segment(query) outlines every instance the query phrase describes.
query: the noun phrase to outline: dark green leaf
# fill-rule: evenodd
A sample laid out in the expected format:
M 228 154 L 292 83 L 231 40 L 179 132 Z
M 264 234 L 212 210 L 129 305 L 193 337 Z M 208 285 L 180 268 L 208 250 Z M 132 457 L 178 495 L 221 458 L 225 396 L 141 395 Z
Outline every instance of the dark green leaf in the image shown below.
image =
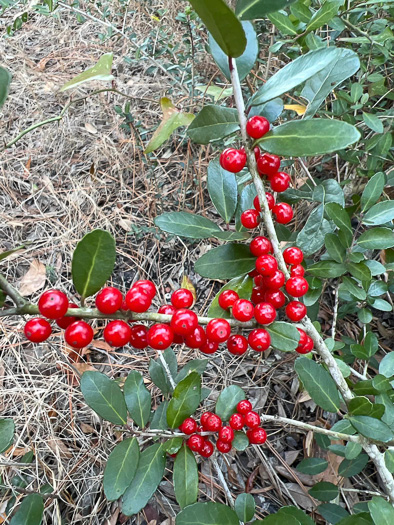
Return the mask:
M 331 278 L 335 278 L 340 276 L 346 273 L 346 266 L 340 263 L 328 260 L 326 260 L 317 263 L 308 268 L 308 273 L 314 276 L 320 277 Z
M 184 442 L 183 438 L 179 437 L 174 437 L 176 438 L 172 438 L 165 442 L 163 446 L 164 446 L 166 452 L 171 455 L 176 454 L 180 449 L 184 443 Z
M 382 299 L 376 299 L 374 300 L 368 299 L 369 304 L 374 308 L 383 311 L 390 312 L 392 311 L 392 307 L 390 303 Z
M 375 525 L 392 525 L 394 522 L 394 509 L 391 504 L 381 497 L 374 496 L 371 501 L 368 502 L 368 507 Z
M 297 31 L 294 25 L 289 17 L 285 14 L 277 11 L 278 12 L 272 13 L 268 16 L 269 20 L 273 23 L 282 34 L 287 35 L 293 36 L 297 35 Z
M 186 378 L 179 382 L 174 391 L 167 410 L 167 421 L 171 429 L 179 427 L 184 420 L 192 414 L 194 413 L 200 403 L 201 397 L 201 377 L 197 372 L 193 372 L 186 377 Z
M 2 67 L 0 67 L 0 110 L 2 106 L 3 106 L 8 95 L 9 88 L 11 81 L 12 77 L 8 70 Z
M 163 394 L 167 394 L 173 391 L 167 375 L 163 367 L 160 362 L 155 361 L 151 358 L 149 366 L 149 374 L 152 380 L 156 386 L 160 389 Z
M 341 187 L 335 179 L 329 179 L 324 181 L 314 188 L 312 195 L 312 199 L 321 203 L 326 204 L 330 202 L 336 202 L 342 206 L 344 206 L 344 195 L 343 191 Z
M 364 341 L 364 347 L 365 347 L 369 357 L 371 357 L 377 353 L 378 349 L 378 341 L 377 337 L 373 332 L 369 331 L 366 335 Z
M 7 296 L 1 289 L 0 292 L 0 308 L 4 306 Z
M 390 200 L 386 200 L 378 203 L 371 207 L 364 216 L 362 220 L 363 223 L 370 226 L 374 226 L 384 224 L 391 222 L 394 218 L 394 202 Z
M 236 179 L 234 174 L 221 168 L 218 158 L 209 163 L 208 170 L 207 185 L 209 194 L 212 201 L 219 214 L 227 224 L 229 223 L 235 212 L 237 206 L 238 196 L 238 188 Z
M 372 380 L 362 380 L 357 383 L 353 388 L 353 392 L 358 396 L 369 395 L 375 395 L 379 394 L 379 390 L 378 392 L 372 385 Z M 353 349 L 352 352 L 353 354 Z
M 320 473 L 327 469 L 328 463 L 327 461 L 321 458 L 308 458 L 303 460 L 296 466 L 296 470 L 302 473 L 311 475 L 315 475 Z
M 228 135 L 231 134 L 239 129 L 239 124 L 237 110 L 213 105 L 206 105 L 199 113 L 188 128 L 188 135 L 193 142 L 200 144 L 208 144 L 209 142 L 222 139 Z
M 380 374 L 378 374 L 373 378 L 372 383 L 374 388 L 380 392 L 386 392 L 393 389 L 392 388 L 391 383 L 389 379 L 384 376 Z
M 37 494 L 30 494 L 23 499 L 23 500 L 17 511 L 11 520 L 9 525 L 39 525 L 42 523 L 42 519 L 44 510 L 44 505 L 43 500 L 41 496 Z
M 26 243 L 26 245 L 21 245 L 17 247 L 10 250 L 5 251 L 0 253 L 0 261 L 4 260 L 6 258 L 16 252 L 22 249 L 24 249 L 28 243 Z
M 150 425 L 150 429 L 165 430 L 168 428 L 167 417 L 167 412 L 169 401 L 165 400 L 157 408 L 153 415 Z
M 370 129 L 379 134 L 383 133 L 384 129 L 382 121 L 379 119 L 377 115 L 367 113 L 363 112 L 363 120 L 364 122 Z
M 363 308 L 359 310 L 358 309 L 357 314 L 359 319 L 361 323 L 367 324 L 371 322 L 373 317 L 371 311 L 367 308 Z
M 367 454 L 360 454 L 354 459 L 350 460 L 344 459 L 339 466 L 338 471 L 338 475 L 345 477 L 351 477 L 356 475 L 360 473 L 364 469 L 368 462 L 369 458 Z
M 284 351 L 293 351 L 298 345 L 300 336 L 298 331 L 296 327 L 292 324 L 285 322 L 278 321 L 271 324 L 267 329 L 270 335 L 271 339 L 271 343 L 273 347 L 279 350 Z
M 231 318 L 231 315 L 230 311 L 224 310 L 220 307 L 218 302 L 220 294 L 224 291 L 229 289 L 237 292 L 240 298 L 250 299 L 252 291 L 254 284 L 253 279 L 248 275 L 237 277 L 230 281 L 224 286 L 221 289 L 214 298 L 208 311 L 207 316 L 213 318 Z
M 238 451 L 242 451 L 246 449 L 249 445 L 249 440 L 245 433 L 240 431 L 236 431 L 235 433 L 235 437 L 232 444 L 234 448 Z
M 207 503 L 196 503 L 187 507 L 178 514 L 175 521 L 176 525 L 239 525 L 239 521 L 236 513 L 229 507 L 219 503 L 209 502 Z
M 327 233 L 331 233 L 335 228 L 324 217 L 324 205 L 321 204 L 311 212 L 303 229 L 299 233 L 297 237 L 297 246 L 302 249 L 305 255 L 311 255 L 320 249 L 324 244 L 325 237 Z
M 288 519 L 295 525 L 294 519 L 296 519 L 299 525 L 315 525 L 312 519 L 307 515 L 300 509 L 294 506 L 286 506 L 281 508 L 277 514 L 282 520 L 279 525 L 284 525 L 285 522 L 288 525 Z
M 370 517 L 370 513 L 357 513 L 359 514 L 352 515 L 337 522 L 337 525 L 373 525 L 373 523 Z
M 320 482 L 316 484 L 308 491 L 311 496 L 321 501 L 330 501 L 334 499 L 338 496 L 338 487 L 333 484 L 329 482 Z
M 2 453 L 8 449 L 12 444 L 15 431 L 15 425 L 13 419 L 8 418 L 6 419 L 0 419 L 0 453 Z
M 353 435 L 357 432 L 348 420 L 341 420 L 336 423 L 335 423 L 331 429 L 333 431 L 342 433 L 350 435 Z
M 349 420 L 359 433 L 368 438 L 379 441 L 383 442 L 387 442 L 393 439 L 394 435 L 388 425 L 381 421 L 372 417 L 368 416 L 354 416 L 349 418 Z
M 360 415 L 369 415 L 373 408 L 371 401 L 367 397 L 361 396 L 356 396 L 350 400 L 348 405 L 349 411 L 353 416 Z
M 345 451 L 345 458 L 348 460 L 353 460 L 355 459 L 359 456 L 363 449 L 361 445 L 361 444 L 353 442 L 349 442 L 346 444 Z
M 284 525 L 284 523 L 287 525 L 301 525 L 301 522 L 295 517 L 287 515 L 285 517 L 285 522 L 283 514 L 279 511 L 278 513 L 272 514 L 268 516 L 262 520 L 257 520 L 253 522 L 253 525 Z
M 263 18 L 268 14 L 280 10 L 294 2 L 296 0 L 266 0 L 262 1 L 250 0 L 238 0 L 235 12 L 240 19 L 247 20 L 252 20 L 256 19 Z
M 384 458 L 385 464 L 388 470 L 392 473 L 394 472 L 394 451 L 392 450 L 386 450 L 384 454 Z
M 389 352 L 381 361 L 379 365 L 379 374 L 381 374 L 388 378 L 394 376 L 394 352 Z
M 202 239 L 214 237 L 216 232 L 221 232 L 220 228 L 212 221 L 204 217 L 185 212 L 167 212 L 155 218 L 155 225 L 165 232 L 184 237 L 196 239 Z
M 370 358 L 366 349 L 363 345 L 357 344 L 355 344 L 350 346 L 352 354 L 360 359 L 367 360 Z
M 309 8 L 305 5 L 303 4 L 301 0 L 298 0 L 295 4 L 291 5 L 290 10 L 294 17 L 296 17 L 299 21 L 307 24 L 312 16 L 312 13 Z
M 195 457 L 192 451 L 184 444 L 177 454 L 174 464 L 173 477 L 174 487 L 176 500 L 182 509 L 196 502 L 198 494 L 198 469 Z
M 149 420 L 151 408 L 151 396 L 144 384 L 142 375 L 136 371 L 131 371 L 126 380 L 124 386 L 124 396 L 128 411 L 135 422 L 140 428 L 144 428 Z
M 377 201 L 380 197 L 383 191 L 385 184 L 385 176 L 383 172 L 378 172 L 370 179 L 365 187 L 361 197 L 361 211 L 364 212 L 373 206 Z
M 383 227 L 371 228 L 373 229 L 368 230 L 361 235 L 357 241 L 359 246 L 366 249 L 386 249 L 394 247 L 394 232 L 388 228 Z
M 348 262 L 346 266 L 348 270 L 351 274 L 352 276 L 361 281 L 370 281 L 372 277 L 371 272 L 369 268 L 364 262 L 356 263 Z
M 220 394 L 216 403 L 215 411 L 218 416 L 224 421 L 228 421 L 230 417 L 236 410 L 236 406 L 239 401 L 246 399 L 246 394 L 241 388 L 236 385 L 232 385 L 225 388 Z
M 265 117 L 270 122 L 274 122 L 281 114 L 283 112 L 284 104 L 281 98 L 276 98 L 266 103 L 256 106 L 252 106 L 250 111 L 249 116 L 259 115 Z
M 368 296 L 372 297 L 376 297 L 380 296 L 384 294 L 388 291 L 388 287 L 386 283 L 382 281 L 380 281 L 374 280 L 368 289 Z
M 247 493 L 243 493 L 238 495 L 235 501 L 234 508 L 240 521 L 244 522 L 248 522 L 252 520 L 254 516 L 255 512 L 255 501 L 252 495 Z
M 111 73 L 113 58 L 113 53 L 107 53 L 100 57 L 100 58 L 96 64 L 78 75 L 69 81 L 60 88 L 60 91 L 64 91 L 82 84 L 93 80 L 106 81 L 110 81 L 114 78 Z
M 73 255 L 72 262 L 72 277 L 74 286 L 83 299 L 94 294 L 102 288 L 111 275 L 115 264 L 116 256 L 115 240 L 109 232 L 101 230 L 94 230 L 84 236 L 82 240 L 78 243 Z
M 103 483 L 105 496 L 110 502 L 118 499 L 122 496 L 133 479 L 139 462 L 140 454 L 138 443 L 136 438 L 128 438 L 118 444 L 113 450 L 108 458 L 104 473 L 104 478 Z
M 116 382 L 110 379 L 105 375 L 99 372 L 91 371 L 87 371 L 82 376 L 80 386 L 82 393 L 87 404 L 102 418 L 115 424 L 125 425 L 127 421 L 127 409 L 123 394 Z
M 365 300 L 366 298 L 366 291 L 359 287 L 357 283 L 354 279 L 344 276 L 342 280 L 343 282 L 341 287 L 345 289 L 358 300 Z
M 328 253 L 332 259 L 338 263 L 343 263 L 345 259 L 346 255 L 346 250 L 340 241 L 337 235 L 333 233 L 328 233 L 325 237 L 325 245 Z
M 342 519 L 349 516 L 349 514 L 344 508 L 339 505 L 331 503 L 325 503 L 318 506 L 317 510 L 326 521 L 333 525 L 335 525 Z
M 201 375 L 204 372 L 209 361 L 208 359 L 195 359 L 190 361 L 181 369 L 179 373 L 175 378 L 175 382 L 178 383 L 186 377 L 192 372 L 196 372 Z
M 345 237 L 349 246 L 351 242 L 353 235 L 353 231 L 350 220 L 349 216 L 343 208 L 337 203 L 328 203 L 325 207 L 325 211 L 330 220 L 332 220 L 335 224 L 338 227 Z
M 317 29 L 332 20 L 337 13 L 339 8 L 343 3 L 343 0 L 332 0 L 324 3 L 321 8 L 316 11 L 310 20 L 306 28 L 306 31 L 311 31 Z
M 229 279 L 243 275 L 251 271 L 255 268 L 255 264 L 256 258 L 251 254 L 248 246 L 241 244 L 226 244 L 210 250 L 195 263 L 195 271 L 203 277 L 211 279 L 218 279 L 222 280 Z

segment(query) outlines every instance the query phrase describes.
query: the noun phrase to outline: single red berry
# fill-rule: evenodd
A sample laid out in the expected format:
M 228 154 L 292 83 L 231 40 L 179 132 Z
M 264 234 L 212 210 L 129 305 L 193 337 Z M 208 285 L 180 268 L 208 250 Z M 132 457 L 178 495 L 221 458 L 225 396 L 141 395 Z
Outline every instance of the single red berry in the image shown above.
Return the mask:
M 259 212 L 255 209 L 248 209 L 241 214 L 241 225 L 248 229 L 253 229 L 257 227 L 260 221 L 260 217 Z
M 142 290 L 152 299 L 155 297 L 156 293 L 156 287 L 154 283 L 152 281 L 148 280 L 138 280 L 133 284 L 132 288 L 138 288 Z
M 266 153 L 261 155 L 257 162 L 257 167 L 260 175 L 264 175 L 271 176 L 277 173 L 280 167 L 280 159 L 278 156 Z
M 205 411 L 200 417 L 200 422 L 203 427 L 203 429 L 207 421 L 210 416 L 214 415 L 214 413 L 209 411 Z
M 279 193 L 283 192 L 288 189 L 288 188 L 290 184 L 290 178 L 288 174 L 283 172 L 279 172 L 270 177 L 270 181 L 271 189 L 276 192 Z
M 200 452 L 202 449 L 205 443 L 205 441 L 203 437 L 197 434 L 193 434 L 186 442 L 187 446 L 193 451 L 196 452 Z
M 181 309 L 176 311 L 171 320 L 170 326 L 175 334 L 185 336 L 189 335 L 193 333 L 198 324 L 198 318 L 196 314 L 192 311 L 187 309 Z
M 40 318 L 33 318 L 28 321 L 25 325 L 24 329 L 24 333 L 27 339 L 35 343 L 40 343 L 46 340 L 51 335 L 52 331 L 51 326 L 47 320 Z
M 207 340 L 199 349 L 202 353 L 209 355 L 213 354 L 218 350 L 219 344 L 219 343 L 212 341 Z
M 175 315 L 173 314 L 177 311 L 176 309 L 173 305 L 169 305 L 165 304 L 166 305 L 163 305 L 159 308 L 158 313 L 168 315 Z
M 271 193 L 267 192 L 266 192 L 266 196 L 268 204 L 270 210 L 272 210 L 275 205 L 275 199 L 273 195 Z
M 231 328 L 227 320 L 218 318 L 220 319 L 211 319 L 208 323 L 206 329 L 206 334 L 209 340 L 214 342 L 221 343 L 227 340 L 231 333 Z
M 305 278 L 301 277 L 291 277 L 286 283 L 285 287 L 288 294 L 294 297 L 300 297 L 306 294 L 309 288 L 308 283 Z
M 246 400 L 242 400 L 237 404 L 236 409 L 237 413 L 242 415 L 244 416 L 245 415 L 252 410 L 252 406 L 251 402 L 245 399 Z
M 117 288 L 113 287 L 105 287 L 97 294 L 95 302 L 97 309 L 102 313 L 107 314 L 112 314 L 118 311 L 122 306 L 123 300 L 123 296 L 121 292 Z
M 293 277 L 303 277 L 305 273 L 305 270 L 303 266 L 299 264 L 291 267 L 290 272 L 290 276 Z
M 292 301 L 287 304 L 287 305 L 285 309 L 286 316 L 293 322 L 297 322 L 301 320 L 305 317 L 307 313 L 307 309 L 305 305 L 302 303 L 298 301 Z
M 246 414 L 245 413 L 244 419 L 245 425 L 250 428 L 255 428 L 259 426 L 260 424 L 260 417 L 256 412 L 252 411 L 251 411 Z
M 257 287 L 263 287 L 265 278 L 261 275 L 257 273 L 257 274 L 254 278 L 254 285 Z
M 206 422 L 202 423 L 203 426 L 206 431 L 215 432 L 219 431 L 222 426 L 222 422 L 221 418 L 217 415 L 212 413 L 205 421 Z
M 185 344 L 190 348 L 197 349 L 201 348 L 206 344 L 207 340 L 206 334 L 204 329 L 200 326 L 197 326 L 192 333 L 186 336 L 185 339 Z
M 195 420 L 193 418 L 189 417 L 187 417 L 179 427 L 180 431 L 188 435 L 190 435 L 196 432 L 197 428 L 197 424 Z
M 276 270 L 274 274 L 270 276 L 264 278 L 263 284 L 265 288 L 269 289 L 273 289 L 275 290 L 281 288 L 285 283 L 285 276 L 283 272 L 279 270 Z
M 242 322 L 246 322 L 252 319 L 254 315 L 254 307 L 251 301 L 244 299 L 238 299 L 234 304 L 232 310 L 232 316 L 236 319 Z
M 239 334 L 235 334 L 235 335 L 230 336 L 228 340 L 227 341 L 227 347 L 230 353 L 234 355 L 242 355 L 246 352 L 248 348 L 248 344 L 247 339 L 243 336 Z
M 116 320 L 108 323 L 103 332 L 103 336 L 106 342 L 110 345 L 116 348 L 121 347 L 129 343 L 131 337 L 132 331 L 130 326 L 125 322 L 121 320 Z
M 265 118 L 261 116 L 256 115 L 249 118 L 246 124 L 246 131 L 249 136 L 254 139 L 258 139 L 262 137 L 267 133 L 268 133 L 270 129 L 270 125 L 269 121 Z
M 142 313 L 147 311 L 151 305 L 152 301 L 149 295 L 144 292 L 144 290 L 138 288 L 132 288 L 127 292 L 126 297 L 126 303 L 128 308 L 131 312 Z
M 243 415 L 239 413 L 235 413 L 230 417 L 229 422 L 230 425 L 233 430 L 241 430 L 244 426 L 244 419 Z
M 296 265 L 300 264 L 303 260 L 303 254 L 302 250 L 297 247 L 293 246 L 295 247 L 289 247 L 285 249 L 283 253 L 283 257 L 285 261 L 287 264 Z
M 214 451 L 214 447 L 212 443 L 208 440 L 206 439 L 205 438 L 203 447 L 199 450 L 199 454 L 203 457 L 207 458 L 211 456 L 213 456 L 212 455 Z
M 278 264 L 276 260 L 272 255 L 266 254 L 267 255 L 262 255 L 257 258 L 256 263 L 256 268 L 259 273 L 264 276 L 271 276 L 276 272 L 278 268 Z
M 67 311 L 69 306 L 69 302 L 66 295 L 62 292 L 58 290 L 52 289 L 44 292 L 41 296 L 38 302 L 38 308 L 41 315 L 50 319 L 58 319 L 63 317 Z
M 249 246 L 250 251 L 254 256 L 258 257 L 263 255 L 267 255 L 268 253 L 272 251 L 272 245 L 270 241 L 266 237 L 262 236 L 259 236 L 254 238 L 251 242 Z
M 250 430 L 246 432 L 250 444 L 264 444 L 267 438 L 267 434 L 265 430 L 262 428 L 255 428 Z
M 134 348 L 139 349 L 145 349 L 148 345 L 147 337 L 148 329 L 147 327 L 141 324 L 137 324 L 131 327 L 130 343 Z
M 222 453 L 229 453 L 232 447 L 231 443 L 227 443 L 220 440 L 219 439 L 216 443 L 217 450 Z
M 255 269 L 250 272 L 248 272 L 248 276 L 249 276 L 253 278 L 257 276 L 258 275 L 259 275 L 256 269 Z
M 269 333 L 264 329 L 256 329 L 249 333 L 248 342 L 252 349 L 258 352 L 262 352 L 268 349 L 271 343 L 271 339 Z
M 280 203 L 275 205 L 272 210 L 277 222 L 280 224 L 286 224 L 290 222 L 292 220 L 293 216 L 293 211 L 290 205 L 286 203 L 282 202 Z
M 278 290 L 269 290 L 265 292 L 264 297 L 265 302 L 269 303 L 270 304 L 277 310 L 281 308 L 285 305 L 286 301 L 286 297 L 282 291 Z
M 164 350 L 169 347 L 172 343 L 174 339 L 174 334 L 172 330 L 168 325 L 164 324 L 155 324 L 150 327 L 148 331 L 147 336 L 148 345 L 157 350 Z
M 233 290 L 224 290 L 219 296 L 218 303 L 221 308 L 226 310 L 232 307 L 235 302 L 235 301 L 239 299 L 239 297 L 238 293 Z
M 56 323 L 60 328 L 65 329 L 71 324 L 77 320 L 79 320 L 79 318 L 78 317 L 70 316 L 65 316 L 56 320 Z M 77 307 L 79 306 L 74 303 L 69 303 L 69 309 L 75 308 L 79 308 Z
M 219 434 L 218 436 L 219 440 L 224 442 L 227 443 L 231 443 L 234 439 L 235 435 L 233 429 L 229 426 L 224 426 L 219 430 Z
M 307 334 L 305 340 L 302 345 L 300 343 L 299 345 L 296 349 L 297 352 L 301 354 L 306 354 L 312 351 L 314 344 L 312 339 Z
M 251 297 L 251 302 L 255 305 L 265 301 L 265 293 L 264 288 L 256 286 L 258 287 L 253 287 Z
M 171 302 L 174 307 L 178 309 L 183 308 L 190 308 L 194 302 L 194 298 L 192 293 L 189 289 L 181 288 L 172 293 L 171 300 Z
M 261 212 L 261 207 L 258 195 L 257 194 L 253 201 L 253 205 L 256 211 Z
M 66 329 L 64 334 L 65 340 L 68 344 L 74 348 L 79 349 L 86 347 L 92 341 L 94 334 L 92 327 L 84 321 L 80 320 L 73 323 Z
M 304 330 L 297 328 L 298 331 L 300 335 L 300 337 L 298 345 L 296 349 L 296 351 L 300 353 L 300 350 L 302 353 L 303 348 L 307 341 L 307 337 L 308 337 Z
M 245 152 L 241 150 L 238 150 L 234 148 L 227 148 L 220 154 L 220 163 L 221 167 L 225 170 L 233 173 L 237 173 L 241 171 L 245 167 L 247 158 Z
M 254 148 L 254 154 L 256 162 L 257 162 L 261 154 L 261 151 L 259 147 L 257 146 L 255 147 Z
M 262 302 L 256 305 L 254 314 L 257 322 L 262 325 L 267 325 L 271 323 L 275 320 L 276 316 L 276 310 L 271 304 Z

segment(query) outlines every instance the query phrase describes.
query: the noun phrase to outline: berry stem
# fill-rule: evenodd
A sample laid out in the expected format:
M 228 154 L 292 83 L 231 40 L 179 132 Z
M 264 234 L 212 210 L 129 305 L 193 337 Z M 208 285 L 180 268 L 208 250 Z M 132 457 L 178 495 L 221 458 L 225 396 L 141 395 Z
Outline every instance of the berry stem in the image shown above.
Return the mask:
M 0 276 L 0 287 L 5 293 L 7 295 L 12 299 L 17 306 L 18 308 L 22 307 L 27 304 L 27 302 L 19 293 L 6 279 L 1 273 Z

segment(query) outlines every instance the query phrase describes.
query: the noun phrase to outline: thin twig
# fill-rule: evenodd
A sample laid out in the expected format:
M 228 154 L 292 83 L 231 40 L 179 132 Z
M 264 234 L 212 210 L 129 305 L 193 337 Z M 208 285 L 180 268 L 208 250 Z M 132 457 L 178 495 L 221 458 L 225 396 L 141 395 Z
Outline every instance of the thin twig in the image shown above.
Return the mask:
M 172 388 L 174 389 L 176 388 L 176 384 L 168 365 L 168 364 L 165 359 L 162 352 L 160 350 L 159 352 L 159 358 L 163 367 L 165 370 L 169 380 Z
M 225 479 L 215 456 L 211 456 L 211 460 L 213 465 L 214 465 L 217 475 L 226 495 L 228 502 L 232 508 L 233 506 L 234 508 L 234 499 Z
M 4 276 L 0 274 L 0 289 L 2 289 L 5 293 L 8 296 L 12 299 L 18 308 L 20 308 L 24 307 L 27 303 L 27 302 L 13 286 L 9 283 L 8 282 Z

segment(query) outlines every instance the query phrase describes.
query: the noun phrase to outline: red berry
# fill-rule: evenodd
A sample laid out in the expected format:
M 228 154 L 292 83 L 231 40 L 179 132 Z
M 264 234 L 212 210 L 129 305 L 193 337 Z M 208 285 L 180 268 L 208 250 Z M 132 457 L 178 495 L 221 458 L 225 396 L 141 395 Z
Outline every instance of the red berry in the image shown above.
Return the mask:
M 270 181 L 271 189 L 276 192 L 279 193 L 283 192 L 288 189 L 288 188 L 290 184 L 290 178 L 288 174 L 283 172 L 279 172 L 271 177 L 270 176 Z
M 189 417 L 187 417 L 180 426 L 180 431 L 188 435 L 190 435 L 196 432 L 197 428 L 197 424 L 195 420 L 193 418 Z
M 256 287 L 263 287 L 264 281 L 264 277 L 261 275 L 257 273 L 257 274 L 254 278 L 254 283 Z
M 39 343 L 45 341 L 51 335 L 52 331 L 51 326 L 47 320 L 40 318 L 33 318 L 28 321 L 25 325 L 24 329 L 24 333 L 27 339 L 35 343 Z
M 260 175 L 265 175 L 270 176 L 276 174 L 280 167 L 280 157 L 266 153 L 261 155 L 257 162 L 257 167 Z
M 125 322 L 121 320 L 116 320 L 108 323 L 104 330 L 103 335 L 106 342 L 110 345 L 114 347 L 121 347 L 129 343 L 132 334 L 131 327 Z
M 247 350 L 248 348 L 248 344 L 247 340 L 244 336 L 237 334 L 230 336 L 227 342 L 227 347 L 230 353 L 234 355 L 240 355 L 244 354 Z
M 270 304 L 277 310 L 281 308 L 285 305 L 286 301 L 286 298 L 283 292 L 279 290 L 269 290 L 265 292 L 264 298 L 265 302 L 269 303 Z
M 305 344 L 304 345 L 304 349 L 303 347 L 304 352 L 302 353 L 308 353 L 313 350 L 314 344 L 314 343 L 311 337 L 309 336 L 307 336 L 307 340 Z
M 266 196 L 268 204 L 270 210 L 272 210 L 275 205 L 275 199 L 273 195 L 271 193 L 267 192 L 266 192 Z
M 244 419 L 245 425 L 250 428 L 255 428 L 259 426 L 260 424 L 260 417 L 256 412 L 252 411 L 251 411 L 246 414 L 245 413 Z
M 172 343 L 174 339 L 174 334 L 172 330 L 168 325 L 164 324 L 155 324 L 149 328 L 147 335 L 147 339 L 148 345 L 157 350 L 164 350 L 169 347 Z
M 301 277 L 291 277 L 286 283 L 285 287 L 288 294 L 294 297 L 300 297 L 306 294 L 309 288 L 308 283 L 305 278 Z
M 176 309 L 173 305 L 169 305 L 165 304 L 166 305 L 163 305 L 159 308 L 158 313 L 168 315 L 175 315 L 173 314 L 177 311 Z
M 249 247 L 251 252 L 254 256 L 258 257 L 262 255 L 266 255 L 270 252 L 272 251 L 272 246 L 271 242 L 265 237 L 263 236 L 259 236 L 254 238 L 251 242 Z
M 78 317 L 70 316 L 65 316 L 56 320 L 56 323 L 60 328 L 65 329 L 71 324 L 77 320 L 79 320 L 79 318 Z M 69 309 L 75 308 L 79 308 L 77 307 L 79 306 L 74 303 L 69 303 Z
M 222 426 L 222 421 L 220 417 L 215 414 L 212 413 L 202 424 L 205 430 L 208 431 L 215 432 L 219 431 Z
M 237 413 L 238 413 L 244 416 L 252 410 L 252 405 L 250 401 L 246 400 L 243 400 L 239 402 L 236 407 Z
M 267 254 L 265 255 L 260 255 L 256 261 L 256 268 L 259 273 L 264 276 L 271 276 L 276 272 L 278 268 L 278 264 L 276 260 L 272 255 Z
M 228 322 L 224 319 L 211 319 L 207 325 L 206 330 L 206 334 L 209 340 L 217 343 L 221 343 L 227 340 L 231 333 L 231 328 Z
M 296 349 L 297 352 L 301 354 L 306 354 L 310 352 L 313 348 L 314 344 L 312 339 L 307 335 L 306 334 L 302 335 L 300 330 L 299 328 L 300 334 L 300 341 L 298 346 Z
M 252 349 L 258 352 L 262 352 L 268 349 L 271 343 L 271 339 L 269 333 L 264 329 L 256 329 L 249 333 L 248 342 Z
M 92 341 L 94 334 L 92 327 L 84 321 L 80 320 L 73 323 L 66 329 L 64 337 L 67 343 L 74 348 L 80 349 L 85 347 Z
M 227 443 L 231 443 L 234 439 L 235 435 L 233 429 L 229 426 L 224 426 L 219 430 L 219 434 L 218 436 L 219 440 L 224 442 Z
M 261 207 L 258 195 L 257 194 L 253 201 L 253 205 L 256 211 L 261 212 Z
M 122 307 L 123 299 L 122 293 L 116 288 L 112 287 L 105 287 L 97 294 L 95 302 L 97 308 L 101 313 L 106 314 L 112 314 L 118 311 Z
M 196 431 L 196 433 L 200 433 L 204 431 L 204 429 L 202 425 L 198 425 Z
M 67 311 L 69 306 L 69 302 L 66 295 L 62 292 L 58 290 L 55 289 L 46 291 L 42 294 L 38 302 L 38 308 L 41 315 L 50 319 L 58 319 L 64 316 Z
M 148 346 L 147 335 L 148 331 L 147 327 L 141 324 L 137 324 L 131 327 L 130 343 L 134 348 L 139 349 L 143 349 Z
M 259 147 L 257 146 L 255 147 L 254 148 L 254 154 L 256 162 L 259 158 L 261 154 L 261 151 Z
M 290 205 L 286 203 L 282 202 L 282 203 L 277 204 L 273 207 L 272 211 L 275 217 L 277 222 L 280 224 L 286 224 L 290 222 L 292 220 L 293 216 L 293 211 Z
M 184 336 L 177 334 L 174 333 L 174 337 L 173 342 L 175 344 L 184 344 L 185 340 Z
M 203 427 L 206 423 L 209 417 L 213 415 L 214 415 L 214 413 L 209 411 L 205 411 L 200 417 L 200 422 Z
M 193 333 L 198 324 L 198 318 L 196 314 L 190 310 L 185 309 L 181 309 L 176 311 L 171 320 L 170 326 L 175 334 L 185 336 L 189 335 Z
M 193 451 L 196 452 L 200 452 L 202 449 L 205 443 L 205 441 L 203 437 L 197 434 L 193 434 L 186 442 L 187 446 Z
M 262 325 L 266 325 L 271 323 L 275 320 L 276 316 L 276 310 L 271 304 L 262 302 L 256 305 L 254 314 L 257 322 Z
M 152 299 L 155 297 L 156 293 L 156 287 L 154 283 L 152 281 L 148 280 L 138 280 L 133 284 L 132 288 L 138 288 L 142 290 Z
M 237 173 L 241 171 L 245 167 L 247 158 L 245 152 L 241 150 L 238 150 L 234 148 L 227 148 L 220 154 L 220 164 L 223 169 L 233 173 Z
M 183 308 L 190 308 L 194 302 L 194 298 L 192 293 L 189 289 L 181 288 L 172 293 L 171 300 L 172 305 L 176 308 L 178 309 Z
M 131 312 L 142 313 L 147 311 L 151 305 L 152 301 L 149 295 L 144 292 L 144 290 L 138 288 L 132 288 L 127 292 L 126 297 L 126 303 L 128 308 Z
M 244 425 L 244 418 L 242 414 L 236 413 L 230 417 L 229 422 L 230 425 L 233 430 L 237 430 L 237 431 L 242 429 Z
M 246 124 L 246 131 L 249 136 L 254 139 L 258 139 L 264 136 L 270 129 L 270 125 L 269 121 L 265 118 L 261 116 L 256 115 L 249 118 Z
M 290 276 L 293 277 L 303 277 L 305 273 L 305 270 L 303 266 L 299 264 L 291 267 L 290 272 Z
M 196 349 L 201 348 L 204 346 L 207 341 L 207 337 L 206 336 L 205 331 L 202 326 L 197 326 L 192 333 L 186 336 L 185 339 L 185 344 L 190 348 Z
M 257 227 L 260 221 L 260 216 L 258 211 L 254 209 L 248 209 L 241 214 L 241 225 L 248 229 L 253 229 Z
M 224 290 L 219 296 L 218 303 L 221 308 L 226 310 L 232 307 L 235 301 L 239 299 L 239 297 L 238 293 L 233 290 Z
M 244 299 L 238 299 L 234 304 L 232 310 L 232 316 L 236 319 L 242 322 L 246 322 L 252 319 L 254 315 L 254 307 L 252 303 L 248 300 Z
M 212 341 L 207 340 L 203 345 L 199 348 L 201 352 L 208 355 L 213 354 L 218 350 L 219 344 L 219 343 Z
M 284 285 L 285 281 L 285 277 L 284 273 L 279 270 L 276 270 L 274 274 L 268 277 L 264 277 L 263 285 L 268 289 L 278 289 L 282 287 Z
M 296 322 L 301 320 L 306 316 L 307 310 L 306 306 L 302 303 L 298 301 L 290 301 L 286 307 L 285 311 L 286 315 L 291 321 Z
M 255 428 L 250 430 L 246 433 L 249 440 L 250 444 L 264 444 L 267 438 L 267 436 L 266 431 L 262 428 Z
M 207 458 L 211 456 L 213 456 L 212 455 L 214 451 L 214 447 L 212 443 L 208 440 L 207 441 L 205 438 L 203 447 L 199 450 L 199 454 L 203 457 Z
M 258 275 L 259 275 L 256 269 L 255 269 L 250 272 L 248 272 L 248 275 L 253 278 L 257 276 Z
M 303 260 L 303 254 L 302 250 L 297 247 L 293 246 L 295 247 L 289 247 L 285 249 L 283 253 L 283 257 L 285 261 L 287 264 L 296 265 L 300 264 Z
M 217 450 L 222 453 L 229 453 L 232 447 L 231 443 L 227 443 L 220 440 L 219 439 L 216 443 Z
M 304 330 L 297 328 L 298 331 L 300 335 L 298 346 L 296 349 L 296 351 L 300 353 L 300 350 L 302 353 L 303 348 L 307 341 L 307 337 L 308 337 Z
M 265 293 L 263 288 L 261 287 L 254 287 L 252 291 L 251 298 L 251 302 L 256 305 L 260 303 L 265 301 Z

